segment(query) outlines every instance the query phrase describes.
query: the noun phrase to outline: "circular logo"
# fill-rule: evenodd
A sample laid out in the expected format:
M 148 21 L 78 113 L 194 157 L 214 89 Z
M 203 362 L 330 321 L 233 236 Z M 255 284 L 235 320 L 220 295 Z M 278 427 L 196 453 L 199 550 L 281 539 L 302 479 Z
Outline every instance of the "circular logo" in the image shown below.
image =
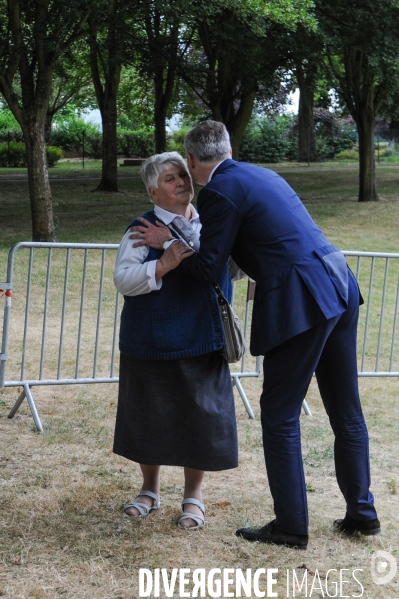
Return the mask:
M 385 584 L 391 581 L 395 576 L 397 572 L 397 562 L 395 558 L 388 552 L 382 550 L 378 550 L 372 555 L 371 562 L 371 576 L 374 582 L 379 585 Z

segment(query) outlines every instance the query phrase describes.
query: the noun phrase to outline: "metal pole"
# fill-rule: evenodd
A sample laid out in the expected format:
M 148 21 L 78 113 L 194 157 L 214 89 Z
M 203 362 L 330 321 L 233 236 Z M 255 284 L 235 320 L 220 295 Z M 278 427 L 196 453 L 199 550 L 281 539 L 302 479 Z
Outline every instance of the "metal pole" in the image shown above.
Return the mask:
M 83 129 L 82 136 L 83 145 L 82 150 L 82 167 L 84 170 L 85 166 L 84 164 L 85 150 L 85 132 Z

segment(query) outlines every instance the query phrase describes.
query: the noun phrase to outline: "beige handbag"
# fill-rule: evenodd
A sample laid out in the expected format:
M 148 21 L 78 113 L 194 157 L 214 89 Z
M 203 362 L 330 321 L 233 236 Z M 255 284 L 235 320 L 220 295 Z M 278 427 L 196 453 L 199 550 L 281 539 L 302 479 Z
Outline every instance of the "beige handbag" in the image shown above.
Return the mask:
M 224 335 L 224 341 L 225 345 L 224 354 L 228 363 L 234 363 L 240 360 L 244 354 L 246 349 L 245 338 L 238 318 L 223 293 L 218 284 L 214 283 L 214 287 L 217 292 L 220 312 Z

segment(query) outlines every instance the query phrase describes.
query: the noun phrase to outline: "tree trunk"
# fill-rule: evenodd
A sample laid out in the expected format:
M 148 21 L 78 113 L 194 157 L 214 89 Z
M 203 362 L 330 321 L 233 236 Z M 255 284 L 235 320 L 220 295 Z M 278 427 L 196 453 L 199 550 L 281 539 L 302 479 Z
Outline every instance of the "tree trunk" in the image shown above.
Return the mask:
M 117 97 L 122 66 L 122 62 L 120 54 L 120 46 L 115 25 L 118 5 L 116 0 L 109 0 L 108 5 L 108 29 L 106 59 L 105 59 L 99 46 L 97 38 L 98 34 L 96 18 L 92 16 L 89 21 L 90 36 L 88 41 L 90 49 L 90 65 L 94 88 L 102 121 L 102 173 L 101 180 L 95 191 L 118 192 L 117 175 Z
M 371 201 L 379 201 L 376 184 L 375 163 L 374 136 L 375 119 L 374 116 L 374 109 L 365 106 L 357 121 L 357 126 L 359 141 L 359 191 L 358 202 Z
M 47 145 L 51 145 L 52 139 L 52 122 L 54 115 L 53 113 L 47 112 L 45 122 L 45 141 Z
M 154 110 L 154 126 L 155 148 L 155 153 L 161 153 L 166 151 L 166 111 L 158 111 Z
M 102 138 L 102 175 L 100 183 L 96 189 L 96 191 L 118 192 L 117 173 L 117 94 L 120 78 L 121 66 L 117 65 L 112 73 L 108 73 L 107 79 L 105 87 L 102 105 L 100 108 L 102 120 L 103 137 Z
M 47 242 L 54 242 L 56 239 L 53 216 L 51 191 L 49 182 L 46 151 L 44 125 L 39 122 L 32 119 L 32 124 L 24 126 L 23 130 L 26 147 L 28 170 L 28 175 L 32 221 L 32 237 L 33 241 Z
M 154 82 L 155 103 L 154 103 L 155 149 L 156 153 L 161 153 L 166 151 L 166 121 L 167 111 L 170 101 L 170 97 L 166 98 L 164 91 L 164 84 L 163 67 L 155 73 Z
M 102 138 L 102 173 L 101 180 L 95 191 L 118 192 L 117 173 L 117 136 L 116 129 L 117 125 L 116 110 L 116 102 L 111 102 L 109 98 L 105 103 L 103 111 L 101 112 L 103 133 Z
M 314 92 L 313 79 L 305 76 L 301 67 L 296 69 L 297 79 L 300 92 L 298 114 L 298 162 L 314 162 L 316 159 L 316 148 L 314 130 L 314 119 L 313 115 L 314 99 Z
M 225 123 L 230 135 L 232 150 L 232 158 L 237 161 L 239 157 L 239 147 L 245 131 L 251 118 L 257 90 L 253 89 L 247 93 L 243 93 L 240 99 L 240 104 L 237 112 L 231 120 L 227 120 Z

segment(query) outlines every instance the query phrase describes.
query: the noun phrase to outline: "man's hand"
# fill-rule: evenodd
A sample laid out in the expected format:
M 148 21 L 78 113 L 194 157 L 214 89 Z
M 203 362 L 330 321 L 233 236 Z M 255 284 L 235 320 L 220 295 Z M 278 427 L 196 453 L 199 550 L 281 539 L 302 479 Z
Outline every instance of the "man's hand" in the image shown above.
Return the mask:
M 155 277 L 157 281 L 170 271 L 178 267 L 181 262 L 186 258 L 194 254 L 193 250 L 184 243 L 180 241 L 176 241 L 167 248 L 159 260 L 157 259 Z
M 143 223 L 143 225 L 138 225 L 130 228 L 131 234 L 128 238 L 137 241 L 133 245 L 133 247 L 138 247 L 146 245 L 156 249 L 163 249 L 163 242 L 174 239 L 168 227 L 157 220 L 155 226 L 151 222 L 139 216 L 137 220 Z

